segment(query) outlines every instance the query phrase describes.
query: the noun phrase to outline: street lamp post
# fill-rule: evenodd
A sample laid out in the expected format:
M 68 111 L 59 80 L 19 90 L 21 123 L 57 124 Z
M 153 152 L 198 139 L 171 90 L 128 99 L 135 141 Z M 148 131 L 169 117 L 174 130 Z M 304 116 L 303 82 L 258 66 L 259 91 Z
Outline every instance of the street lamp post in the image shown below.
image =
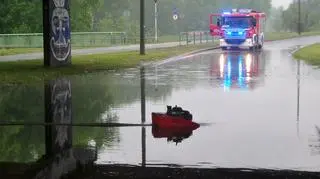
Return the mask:
M 145 7 L 144 9 L 145 5 L 145 1 L 144 0 L 140 0 L 140 55 L 145 55 L 145 24 L 144 20 L 146 19 L 144 19 L 145 13 L 144 15 L 145 11 L 144 13 Z
M 155 20 L 154 18 L 155 28 L 154 26 L 155 30 L 155 42 L 158 42 L 158 6 L 157 8 L 158 4 L 158 0 L 154 0 L 155 4 L 154 8 Z
M 301 35 L 301 0 L 298 0 L 298 34 Z

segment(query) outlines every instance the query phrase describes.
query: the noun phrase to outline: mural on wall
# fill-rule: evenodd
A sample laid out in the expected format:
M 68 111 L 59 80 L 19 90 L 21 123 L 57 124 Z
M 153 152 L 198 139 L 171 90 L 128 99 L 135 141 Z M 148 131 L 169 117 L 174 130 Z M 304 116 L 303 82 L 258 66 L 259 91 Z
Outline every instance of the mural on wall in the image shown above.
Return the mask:
M 55 58 L 57 60 L 61 62 L 67 60 L 71 52 L 71 47 L 70 22 L 70 18 L 69 13 L 67 8 L 69 4 L 68 0 L 53 0 L 54 4 L 53 9 L 52 7 L 51 24 L 52 31 L 51 35 L 50 46 L 52 53 L 52 54 Z
M 72 122 L 71 96 L 71 83 L 69 80 L 65 79 L 60 79 L 55 81 L 52 87 L 51 99 L 52 119 L 54 123 L 58 123 L 71 124 Z M 72 136 L 69 130 L 72 127 L 70 126 L 63 125 L 59 125 L 55 127 L 55 145 L 59 146 L 60 149 L 64 149 L 66 144 L 67 145 L 71 145 L 71 136 Z

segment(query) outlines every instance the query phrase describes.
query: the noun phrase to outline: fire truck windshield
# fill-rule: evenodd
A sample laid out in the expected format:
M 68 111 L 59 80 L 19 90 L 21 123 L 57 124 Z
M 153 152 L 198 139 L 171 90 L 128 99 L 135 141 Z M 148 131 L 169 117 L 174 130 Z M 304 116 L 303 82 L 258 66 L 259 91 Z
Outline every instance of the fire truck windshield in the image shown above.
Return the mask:
M 252 25 L 252 17 L 223 17 L 222 22 L 222 27 L 225 28 L 250 28 Z

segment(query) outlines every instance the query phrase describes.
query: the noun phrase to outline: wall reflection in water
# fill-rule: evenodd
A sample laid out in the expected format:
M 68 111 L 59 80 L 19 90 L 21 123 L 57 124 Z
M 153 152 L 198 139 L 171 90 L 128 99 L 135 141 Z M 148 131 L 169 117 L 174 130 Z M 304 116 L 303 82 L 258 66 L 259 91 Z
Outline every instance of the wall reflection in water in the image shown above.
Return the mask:
M 262 52 L 254 52 L 250 53 L 240 52 L 227 52 L 220 54 L 219 60 L 213 60 L 212 63 L 211 75 L 215 77 L 220 85 L 227 91 L 234 89 L 244 89 L 246 90 L 251 89 L 251 90 L 256 88 L 257 84 L 263 82 L 263 76 L 265 64 L 264 60 L 262 57 Z
M 97 159 L 97 150 L 95 146 L 91 148 L 75 147 L 73 145 L 73 129 L 72 122 L 73 124 L 72 111 L 72 100 L 71 81 L 67 79 L 58 79 L 45 83 L 45 120 L 46 124 L 52 124 L 50 125 L 46 125 L 45 130 L 45 141 L 46 151 L 44 156 L 37 162 L 41 167 L 30 173 L 36 178 L 59 178 L 77 169 L 80 165 L 84 165 L 91 163 Z
M 8 129 L 8 131 L 13 131 L 16 129 L 32 131 L 37 130 L 39 135 L 37 139 L 45 139 L 38 141 L 32 141 L 27 144 L 21 145 L 26 154 L 32 150 L 34 156 L 36 154 L 35 161 L 30 162 L 24 158 L 20 159 L 22 154 L 17 153 L 19 161 L 15 157 L 5 158 L 0 163 L 0 176 L 6 178 L 10 178 L 13 176 L 21 178 L 33 178 L 38 179 L 55 178 L 59 178 L 84 166 L 91 164 L 97 159 L 97 147 L 93 141 L 91 145 L 81 146 L 75 146 L 73 141 L 74 135 L 72 108 L 72 85 L 70 79 L 59 79 L 50 81 L 44 83 L 44 101 L 43 108 L 45 115 L 42 121 L 33 122 L 27 121 L 20 123 L 13 121 L 0 125 L 1 129 Z M 1 138 L 1 142 L 3 146 L 14 150 L 8 150 L 3 153 L 4 155 L 17 152 L 7 143 L 3 143 L 6 134 L 3 134 Z M 18 138 L 10 138 L 11 142 L 17 142 L 14 146 L 21 143 Z M 29 148 L 34 145 L 37 146 L 44 146 L 45 149 L 42 153 L 40 148 Z

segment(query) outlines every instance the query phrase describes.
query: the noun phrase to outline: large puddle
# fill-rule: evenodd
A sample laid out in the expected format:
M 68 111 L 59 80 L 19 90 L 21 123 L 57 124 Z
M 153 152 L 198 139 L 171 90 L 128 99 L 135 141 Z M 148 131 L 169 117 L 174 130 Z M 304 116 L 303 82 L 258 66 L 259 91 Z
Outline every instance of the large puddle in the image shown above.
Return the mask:
M 302 63 L 292 60 L 287 50 L 278 50 L 270 48 L 258 53 L 238 52 L 208 52 L 188 57 L 180 61 L 174 61 L 159 65 L 146 67 L 144 71 L 145 79 L 145 95 L 146 123 L 151 123 L 151 112 L 164 112 L 167 105 L 179 105 L 191 112 L 195 121 L 205 125 L 190 133 L 181 140 L 168 140 L 164 134 L 162 139 L 151 127 L 114 127 L 110 128 L 92 127 L 71 127 L 72 146 L 85 146 L 92 145 L 96 146 L 97 154 L 96 164 L 124 164 L 157 166 L 251 168 L 286 169 L 318 171 L 320 166 L 320 133 L 317 129 L 320 124 L 318 107 L 320 103 L 319 86 L 320 72 L 313 69 Z M 104 122 L 137 124 L 141 123 L 141 73 L 139 68 L 133 68 L 121 72 L 109 73 L 90 74 L 68 78 L 70 81 L 72 105 L 68 107 L 72 110 L 72 123 L 100 123 Z M 0 110 L 2 122 L 43 123 L 45 114 L 45 85 L 29 86 L 1 87 L 1 93 Z M 46 152 L 45 126 L 2 126 L 0 132 L 0 148 L 1 154 L 0 161 L 5 161 L 26 163 L 36 161 Z M 56 109 L 59 114 L 66 115 L 67 108 L 61 102 Z

